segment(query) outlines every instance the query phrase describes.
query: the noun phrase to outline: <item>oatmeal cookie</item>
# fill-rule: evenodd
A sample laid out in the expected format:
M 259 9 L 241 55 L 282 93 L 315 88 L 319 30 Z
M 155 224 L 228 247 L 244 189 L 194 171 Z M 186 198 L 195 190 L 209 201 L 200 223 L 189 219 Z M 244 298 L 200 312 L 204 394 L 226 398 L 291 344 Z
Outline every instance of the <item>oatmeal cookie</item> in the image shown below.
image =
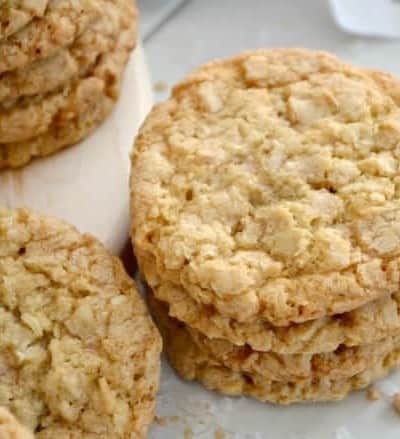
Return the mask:
M 322 376 L 288 381 L 272 380 L 257 372 L 250 373 L 246 371 L 229 367 L 218 360 L 208 352 L 203 350 L 196 344 L 185 326 L 178 321 L 163 314 L 157 321 L 165 341 L 164 345 L 171 364 L 183 379 L 199 381 L 211 390 L 215 390 L 224 394 L 237 396 L 241 395 L 250 396 L 262 401 L 283 404 L 308 401 L 325 401 L 342 399 L 351 391 L 367 387 L 373 382 L 387 375 L 391 369 L 400 366 L 400 345 L 394 346 L 392 350 L 370 361 L 367 368 L 352 376 L 345 378 L 334 379 Z
M 40 120 L 45 128 L 44 132 L 25 141 L 0 144 L 0 168 L 10 167 L 15 168 L 26 164 L 35 157 L 43 157 L 53 153 L 65 147 L 73 144 L 85 137 L 105 119 L 112 109 L 118 97 L 125 65 L 130 55 L 130 45 L 126 46 L 127 41 L 124 34 L 120 37 L 125 41 L 115 52 L 105 54 L 101 57 L 94 70 L 88 77 L 79 80 L 61 93 L 65 97 L 57 111 L 52 112 L 52 118 L 48 115 Z M 31 121 L 26 117 L 26 123 L 32 125 Z M 54 93 L 53 98 L 57 103 L 61 98 L 57 100 Z
M 48 57 L 54 54 L 62 48 L 72 44 L 75 39 L 87 29 L 90 24 L 101 17 L 102 13 L 102 9 L 98 0 L 50 0 L 45 14 L 41 19 L 34 20 L 22 29 L 5 40 L 0 41 L 0 74 L 12 70 L 22 67 L 40 59 Z
M 13 211 L 0 210 L 0 361 L 0 405 L 10 410 L 20 422 L 33 431 L 38 439 L 97 438 L 144 438 L 148 427 L 152 420 L 159 378 L 161 341 L 159 335 L 133 282 L 126 274 L 119 259 L 114 257 L 95 239 L 58 220 L 42 216 L 25 209 Z
M 261 318 L 276 326 L 286 326 L 352 310 L 376 299 L 396 293 L 399 287 L 400 243 L 400 202 L 399 151 L 400 133 L 399 82 L 391 76 L 352 67 L 325 53 L 296 49 L 274 49 L 248 52 L 236 57 L 208 64 L 197 70 L 174 89 L 170 100 L 155 107 L 146 120 L 137 139 L 132 159 L 131 195 L 133 244 L 146 280 L 157 294 L 165 283 L 184 289 L 187 297 L 222 316 L 240 322 L 251 322 Z
M 63 48 L 51 57 L 32 63 L 27 66 L 4 74 L 0 76 L 0 101 L 2 106 L 9 108 L 18 104 L 17 99 L 22 97 L 48 93 L 79 77 L 85 76 L 102 54 L 114 50 L 118 42 L 118 38 L 121 33 L 137 25 L 137 13 L 134 4 L 131 0 L 120 0 L 116 2 L 104 1 L 102 17 L 96 21 L 69 47 Z

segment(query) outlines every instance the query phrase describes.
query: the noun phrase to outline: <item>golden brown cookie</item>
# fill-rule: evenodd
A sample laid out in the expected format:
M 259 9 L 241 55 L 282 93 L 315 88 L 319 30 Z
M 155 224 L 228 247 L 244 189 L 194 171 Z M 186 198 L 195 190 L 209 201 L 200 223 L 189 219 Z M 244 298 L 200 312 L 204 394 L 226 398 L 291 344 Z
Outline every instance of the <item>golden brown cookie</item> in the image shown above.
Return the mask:
M 14 211 L 2 210 L 0 216 L 0 362 L 2 373 L 0 379 L 0 405 L 7 407 L 21 423 L 33 430 L 38 439 L 94 438 L 144 438 L 152 420 L 159 378 L 161 341 L 159 335 L 133 282 L 126 274 L 120 261 L 114 257 L 93 237 L 81 234 L 74 228 L 61 221 L 39 215 L 24 209 Z
M 50 0 L 45 15 L 41 18 L 34 20 L 22 29 L 5 40 L 0 41 L 0 73 L 2 73 L 19 68 L 38 60 L 51 56 L 58 50 L 69 45 L 82 33 L 87 29 L 90 24 L 101 17 L 102 11 L 99 0 Z
M 0 407 L 0 439 L 34 439 L 32 434 L 15 419 L 9 412 L 9 411 L 2 407 Z
M 237 346 L 226 340 L 209 338 L 192 328 L 182 324 L 185 330 L 198 348 L 223 365 L 236 372 L 246 373 L 259 375 L 268 380 L 279 381 L 290 381 L 294 382 L 308 378 L 328 378 L 334 380 L 348 378 L 364 371 L 371 364 L 393 351 L 400 343 L 400 330 L 395 334 L 382 339 L 376 344 L 350 347 L 340 346 L 335 351 L 315 354 L 280 354 L 269 351 L 265 352 L 253 350 L 249 345 Z M 153 294 L 149 292 L 148 297 L 151 308 L 158 321 L 168 319 L 168 306 L 154 298 Z
M 131 201 L 133 215 L 132 234 L 136 254 L 145 278 L 159 298 L 159 289 L 168 283 L 168 292 L 182 287 L 187 297 L 224 319 L 249 323 L 262 318 L 276 326 L 286 326 L 352 310 L 367 303 L 398 291 L 400 251 L 400 206 L 399 149 L 400 133 L 399 82 L 394 78 L 354 68 L 325 53 L 293 49 L 249 51 L 237 57 L 211 63 L 197 70 L 174 89 L 170 100 L 154 108 L 141 129 L 132 158 Z
M 202 350 L 194 341 L 186 327 L 177 320 L 167 317 L 165 313 L 160 315 L 156 309 L 156 317 L 165 342 L 164 345 L 171 364 L 184 379 L 191 380 L 198 380 L 208 388 L 229 395 L 244 395 L 253 397 L 262 401 L 283 404 L 308 401 L 321 401 L 342 399 L 351 391 L 367 387 L 376 380 L 386 375 L 391 369 L 400 365 L 400 349 L 399 338 L 391 349 L 371 359 L 367 367 L 350 377 L 334 378 L 322 376 L 310 377 L 290 381 L 274 380 L 269 379 L 257 371 L 240 370 L 236 367 L 229 367 L 221 362 L 206 350 Z M 346 367 L 346 363 L 342 366 Z
M 230 318 L 221 316 L 213 309 L 200 304 L 189 298 L 184 289 L 173 286 L 169 282 L 157 288 L 157 296 L 166 303 L 169 303 L 169 314 L 211 338 L 218 338 L 227 340 L 236 345 L 240 346 L 248 344 L 255 350 L 264 351 L 271 351 L 283 354 L 331 352 L 341 345 L 349 347 L 368 344 L 374 344 L 387 337 L 400 331 L 400 292 L 395 293 L 391 296 L 375 300 L 349 312 L 308 321 L 283 327 L 275 327 L 263 319 L 250 322 L 238 322 Z
M 8 37 L 21 29 L 36 17 L 42 17 L 46 10 L 49 0 L 9 0 L 5 2 L 0 2 L 0 41 L 3 39 Z
M 39 121 L 42 125 L 44 131 L 39 135 L 20 142 L 13 142 L 0 144 L 0 168 L 10 167 L 15 168 L 26 164 L 35 157 L 44 157 L 72 144 L 76 143 L 85 137 L 107 117 L 118 98 L 124 69 L 136 37 L 136 31 L 129 30 L 121 34 L 121 45 L 113 52 L 102 55 L 94 68 L 86 78 L 73 82 L 60 94 L 53 94 L 51 98 L 55 103 L 52 114 L 42 113 L 43 117 Z M 22 133 L 18 129 L 18 123 L 26 122 L 24 134 L 26 135 L 27 124 L 37 130 L 38 113 L 36 119 L 27 117 L 23 119 L 16 119 L 15 133 Z M 4 132 L 11 132 L 10 127 L 4 126 Z M 52 102 L 48 100 L 45 105 L 47 109 Z
M 113 2 L 103 0 L 101 3 L 102 7 L 102 15 L 81 35 L 74 42 L 71 46 L 61 49 L 54 55 L 46 59 L 37 61 L 22 68 L 8 72 L 0 76 L 0 101 L 2 106 L 9 108 L 18 104 L 17 99 L 24 96 L 41 95 L 52 91 L 79 77 L 85 76 L 94 65 L 96 61 L 103 53 L 114 50 L 118 42 L 121 33 L 128 29 L 132 29 L 133 23 L 137 24 L 136 11 L 134 4 L 131 0 L 120 0 Z

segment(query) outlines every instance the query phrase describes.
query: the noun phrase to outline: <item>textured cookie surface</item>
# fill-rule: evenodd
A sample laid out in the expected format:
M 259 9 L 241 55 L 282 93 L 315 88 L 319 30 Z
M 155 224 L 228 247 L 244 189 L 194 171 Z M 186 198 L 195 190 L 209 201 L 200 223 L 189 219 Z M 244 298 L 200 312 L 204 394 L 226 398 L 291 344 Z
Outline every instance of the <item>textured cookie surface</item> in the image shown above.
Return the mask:
M 60 221 L 40 216 L 26 210 L 8 211 L 3 209 L 0 214 L 0 365 L 2 372 L 0 380 L 0 405 L 7 407 L 24 425 L 34 431 L 37 438 L 143 438 L 153 415 L 155 393 L 158 386 L 160 359 L 160 338 L 132 281 L 126 274 L 119 260 L 113 257 L 91 236 L 79 234 L 74 228 Z
M 35 18 L 44 16 L 49 0 L 9 0 L 3 4 L 0 2 L 0 41 L 17 32 Z
M 16 420 L 14 416 L 10 415 L 12 414 L 2 407 L 0 407 L 0 439 L 34 439 L 32 434 Z
M 255 51 L 204 66 L 175 88 L 170 99 L 153 110 L 142 128 L 134 150 L 131 182 L 133 222 L 132 233 L 136 253 L 147 281 L 155 291 L 166 282 L 185 289 L 187 295 L 216 313 L 240 321 L 248 322 L 261 317 L 278 326 L 315 319 L 327 315 L 349 311 L 375 299 L 398 291 L 400 248 L 400 149 L 400 89 L 398 81 L 387 75 L 355 69 L 324 53 L 301 50 L 284 49 Z
M 27 66 L 4 74 L 0 76 L 0 100 L 3 107 L 10 107 L 17 104 L 16 99 L 21 97 L 47 93 L 60 87 L 75 78 L 84 76 L 104 52 L 114 50 L 118 42 L 118 38 L 122 32 L 136 24 L 136 10 L 131 0 L 119 0 L 115 2 L 102 1 L 102 16 L 89 26 L 87 30 L 77 38 L 71 46 L 59 50 L 49 58 L 32 63 Z
M 50 56 L 63 47 L 69 45 L 92 23 L 101 16 L 102 12 L 100 1 L 96 0 L 50 0 L 46 13 L 41 19 L 34 20 L 22 29 L 5 40 L 0 41 L 0 73 L 16 69 L 33 62 Z
M 173 366 L 182 377 L 188 380 L 198 380 L 208 388 L 229 395 L 246 395 L 263 401 L 284 404 L 288 404 L 296 402 L 337 400 L 344 398 L 350 391 L 365 388 L 376 380 L 383 377 L 392 369 L 400 365 L 400 348 L 399 343 L 390 351 L 375 359 L 371 359 L 366 369 L 348 378 L 333 379 L 324 377 L 306 378 L 287 382 L 268 379 L 263 375 L 256 372 L 241 371 L 228 367 L 220 362 L 208 352 L 200 349 L 184 326 L 174 319 L 169 318 L 164 316 L 157 321 L 165 341 L 164 345 L 170 361 Z
M 168 283 L 166 283 L 156 289 L 158 298 L 169 304 L 169 314 L 211 338 L 218 338 L 228 340 L 232 343 L 239 346 L 247 344 L 257 351 L 271 351 L 284 354 L 330 352 L 342 345 L 349 347 L 368 344 L 374 344 L 386 337 L 400 331 L 400 294 L 396 293 L 389 297 L 383 297 L 346 313 L 321 318 L 284 327 L 274 327 L 262 318 L 251 322 L 239 322 L 223 316 L 213 310 L 190 299 L 184 290 Z
M 327 378 L 336 380 L 353 376 L 366 370 L 370 364 L 375 362 L 387 355 L 400 345 L 400 330 L 396 334 L 381 340 L 377 344 L 351 347 L 340 346 L 336 351 L 314 354 L 279 354 L 272 352 L 264 352 L 253 350 L 247 345 L 239 347 L 226 340 L 208 338 L 192 328 L 184 326 L 192 340 L 198 347 L 202 351 L 214 358 L 220 363 L 236 372 L 255 374 L 262 376 L 269 380 L 280 381 L 290 381 L 294 382 L 308 378 Z M 152 309 L 158 320 L 163 319 L 168 319 L 168 307 L 155 299 L 151 292 L 148 297 Z
M 61 92 L 55 92 L 36 103 L 32 102 L 30 109 L 33 113 L 29 119 L 29 106 L 25 110 L 26 114 L 21 119 L 21 112 L 14 120 L 13 132 L 17 135 L 27 137 L 28 128 L 37 135 L 19 142 L 0 143 L 0 168 L 11 167 L 19 167 L 25 165 L 33 158 L 46 156 L 60 149 L 73 144 L 85 137 L 105 119 L 112 109 L 119 95 L 124 68 L 129 57 L 130 51 L 136 42 L 136 23 L 132 21 L 132 26 L 125 31 L 121 32 L 117 48 L 112 52 L 103 54 L 97 61 L 94 67 L 85 78 L 72 81 L 70 85 Z M 3 133 L 9 140 L 12 136 L 11 125 L 3 125 Z M 23 124 L 25 130 L 20 130 Z

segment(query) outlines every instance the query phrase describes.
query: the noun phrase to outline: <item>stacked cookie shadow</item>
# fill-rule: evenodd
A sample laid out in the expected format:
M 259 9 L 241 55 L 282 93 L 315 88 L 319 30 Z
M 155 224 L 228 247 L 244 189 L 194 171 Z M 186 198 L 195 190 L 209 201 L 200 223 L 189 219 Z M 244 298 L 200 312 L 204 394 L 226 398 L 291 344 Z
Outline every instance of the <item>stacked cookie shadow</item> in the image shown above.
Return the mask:
M 135 47 L 137 21 L 135 5 L 131 0 L 68 0 L 0 1 L 0 168 L 22 166 L 33 158 L 50 154 L 66 146 L 76 143 L 87 135 L 106 118 L 118 97 L 122 74 L 130 52 Z
M 185 379 L 202 381 L 208 388 L 232 395 L 249 395 L 261 400 L 286 404 L 297 401 L 342 399 L 350 390 L 364 388 L 400 363 L 400 293 L 399 286 L 400 240 L 399 144 L 400 136 L 399 82 L 389 75 L 353 68 L 324 53 L 301 50 L 260 50 L 203 66 L 175 88 L 170 100 L 153 110 L 137 138 L 132 165 L 131 194 L 133 243 L 138 262 L 149 290 L 149 302 L 165 340 L 165 347 L 172 365 Z

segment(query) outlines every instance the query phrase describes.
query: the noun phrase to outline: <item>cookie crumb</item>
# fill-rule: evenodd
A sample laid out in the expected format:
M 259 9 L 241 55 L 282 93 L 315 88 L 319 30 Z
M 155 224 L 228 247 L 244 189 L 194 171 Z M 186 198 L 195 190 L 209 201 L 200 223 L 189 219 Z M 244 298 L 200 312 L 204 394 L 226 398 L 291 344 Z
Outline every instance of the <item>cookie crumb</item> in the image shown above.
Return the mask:
M 171 422 L 175 423 L 179 423 L 180 421 L 180 417 L 175 415 L 173 416 L 172 416 L 169 418 Z
M 167 426 L 168 422 L 167 418 L 165 417 L 156 416 L 155 419 L 155 421 L 158 425 L 163 426 Z
M 158 81 L 154 83 L 153 88 L 155 92 L 160 93 L 167 91 L 168 87 L 168 85 L 166 82 L 162 81 Z
M 370 401 L 376 401 L 380 399 L 381 397 L 379 390 L 372 386 L 368 388 L 367 393 L 367 399 Z
M 214 432 L 214 439 L 226 439 L 226 435 L 224 431 L 221 427 L 217 427 Z
M 396 411 L 400 414 L 400 393 L 396 393 L 393 395 L 392 404 Z
M 184 439 L 193 439 L 193 431 L 190 427 L 186 427 L 184 430 Z

